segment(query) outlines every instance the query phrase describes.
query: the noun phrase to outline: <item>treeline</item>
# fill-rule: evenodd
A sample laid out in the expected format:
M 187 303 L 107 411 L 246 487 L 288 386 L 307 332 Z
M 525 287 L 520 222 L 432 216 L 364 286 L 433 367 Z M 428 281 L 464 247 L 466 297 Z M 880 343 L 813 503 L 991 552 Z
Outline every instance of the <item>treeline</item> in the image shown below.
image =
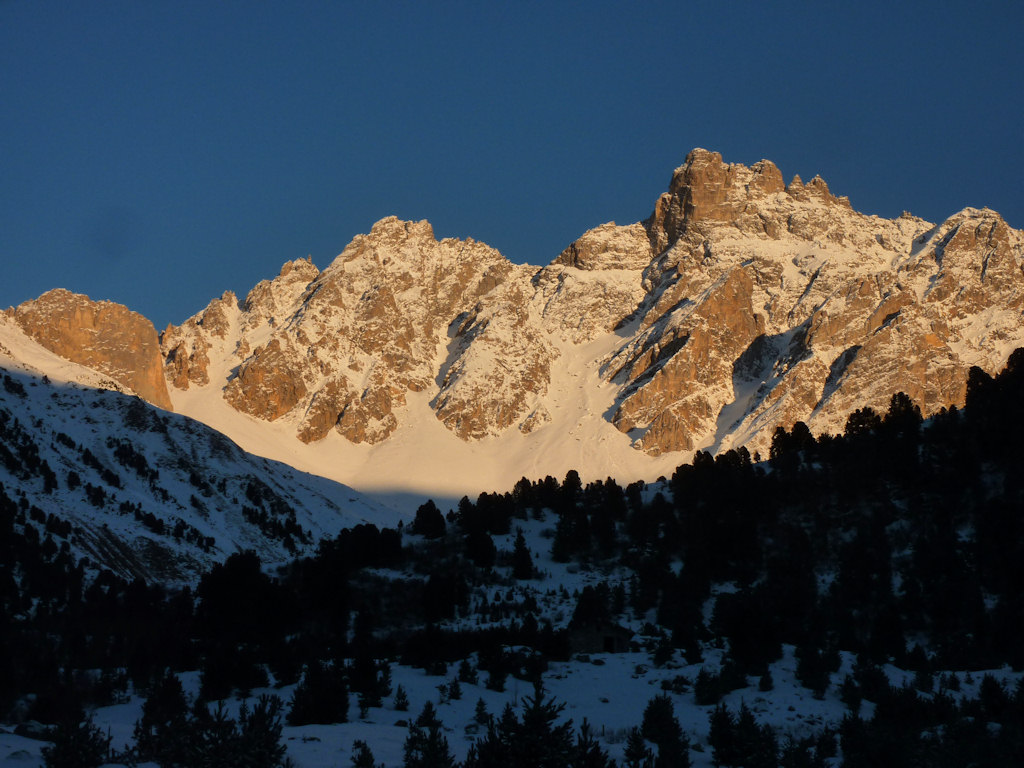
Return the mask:
M 726 649 L 723 669 L 703 672 L 692 687 L 698 703 L 710 705 L 754 675 L 770 690 L 769 664 L 781 657 L 783 643 L 797 646 L 799 680 L 816 695 L 825 696 L 843 650 L 857 655 L 857 665 L 838 693 L 854 705 L 837 739 L 849 765 L 880 759 L 867 745 L 903 739 L 914 757 L 948 741 L 951 753 L 969 744 L 999 759 L 1020 745 L 1020 692 L 988 693 L 999 704 L 949 703 L 941 689 L 892 690 L 880 668 L 889 661 L 926 679 L 942 671 L 1024 666 L 1024 522 L 1024 475 L 1018 471 L 1024 451 L 1024 352 L 1017 351 L 997 378 L 971 369 L 965 410 L 948 409 L 925 422 L 911 398 L 897 393 L 884 414 L 864 408 L 849 416 L 843 436 L 813 436 L 803 423 L 775 432 L 768 461 L 757 463 L 743 448 L 714 457 L 700 452 L 651 497 L 640 483 L 623 488 L 610 479 L 584 485 L 577 474 L 518 483 L 510 493 L 465 498 L 446 515 L 431 502 L 422 505 L 407 532 L 360 525 L 320 544 L 316 554 L 269 575 L 252 552 L 235 555 L 203 576 L 195 589 L 168 594 L 162 587 L 95 571 L 71 557 L 65 528 L 0 490 L 0 708 L 48 723 L 81 720 L 82 708 L 117 700 L 132 682 L 137 690 L 152 690 L 169 670 L 200 669 L 202 700 L 216 700 L 275 682 L 323 691 L 322 678 L 371 706 L 384 695 L 391 659 L 446 674 L 448 665 L 476 652 L 478 663 L 455 677 L 483 672 L 495 688 L 510 674 L 536 682 L 550 660 L 569 657 L 568 638 L 516 584 L 539 575 L 521 534 L 510 551 L 499 551 L 493 537 L 511 534 L 520 520 L 548 520 L 553 560 L 628 570 L 627 587 L 602 585 L 579 593 L 573 623 L 596 625 L 655 611 L 655 660 L 678 652 L 695 665 L 709 643 Z M 251 484 L 246 501 L 277 514 L 261 485 Z M 734 589 L 718 596 L 709 621 L 703 611 L 715 583 L 731 583 Z M 11 442 L 10 458 L 22 467 L 32 451 Z M 861 720 L 861 701 L 876 704 L 873 718 Z M 829 751 L 822 745 L 803 745 L 811 756 Z

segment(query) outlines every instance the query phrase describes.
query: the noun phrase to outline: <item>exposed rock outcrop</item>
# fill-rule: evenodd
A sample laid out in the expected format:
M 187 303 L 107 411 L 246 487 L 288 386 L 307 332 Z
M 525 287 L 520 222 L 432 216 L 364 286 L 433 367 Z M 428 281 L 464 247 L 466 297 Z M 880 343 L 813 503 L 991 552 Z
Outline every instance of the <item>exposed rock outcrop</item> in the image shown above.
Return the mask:
M 119 304 L 108 301 L 93 301 L 87 296 L 60 289 L 54 289 L 13 309 L 11 315 L 25 333 L 51 352 L 107 375 L 127 390 L 164 409 L 171 410 L 172 406 L 163 373 L 163 367 L 157 333 L 151 322 L 141 315 Z

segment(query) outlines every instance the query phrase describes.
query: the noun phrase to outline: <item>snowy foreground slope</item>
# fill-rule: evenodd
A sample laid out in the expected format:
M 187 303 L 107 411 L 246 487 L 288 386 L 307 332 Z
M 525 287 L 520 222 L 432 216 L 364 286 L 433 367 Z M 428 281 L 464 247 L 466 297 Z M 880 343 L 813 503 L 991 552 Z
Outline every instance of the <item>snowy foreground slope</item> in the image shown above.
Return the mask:
M 543 676 L 546 693 L 565 705 L 561 720 L 571 719 L 577 728 L 586 719 L 611 757 L 621 766 L 628 730 L 640 724 L 645 705 L 656 695 L 667 693 L 691 746 L 690 757 L 695 768 L 713 765 L 708 722 L 713 705 L 697 705 L 692 685 L 701 671 L 720 672 L 723 651 L 706 645 L 702 663 L 689 665 L 678 651 L 656 665 L 653 650 L 658 642 L 645 618 L 626 622 L 635 633 L 631 653 L 577 655 L 569 662 L 553 662 Z M 438 690 L 455 679 L 458 664 L 451 665 L 444 676 L 397 664 L 391 667 L 393 687 L 403 686 L 408 695 L 409 711 L 395 711 L 392 695 L 385 698 L 383 707 L 371 707 L 362 717 L 354 695 L 351 699 L 347 722 L 331 725 L 284 726 L 283 741 L 296 768 L 334 768 L 349 765 L 354 740 L 368 742 L 378 762 L 389 768 L 401 767 L 408 725 L 430 700 L 434 704 L 455 758 L 461 761 L 485 729 L 473 720 L 478 700 L 483 700 L 489 713 L 497 717 L 508 703 L 521 713 L 524 699 L 534 692 L 529 683 L 509 677 L 502 693 L 484 687 L 485 673 L 481 673 L 479 684 L 461 683 L 461 698 L 453 701 Z M 774 683 L 771 691 L 759 691 L 759 677 L 748 677 L 746 686 L 726 694 L 721 700 L 735 713 L 743 703 L 753 711 L 758 723 L 772 725 L 781 741 L 815 736 L 826 726 L 837 728 L 848 708 L 840 699 L 840 683 L 853 670 L 854 656 L 844 652 L 824 696 L 816 696 L 797 680 L 794 647 L 786 645 L 781 659 L 768 666 Z M 570 594 L 602 580 L 613 585 L 629 577 L 625 571 L 601 572 L 549 560 L 551 522 L 523 521 L 521 527 L 541 575 L 508 589 L 518 602 L 530 595 L 538 602 L 542 613 L 564 626 L 572 612 L 575 599 L 556 595 L 563 586 Z M 121 703 L 94 712 L 95 723 L 112 736 L 115 749 L 130 744 L 134 724 L 142 715 L 142 699 L 134 694 Z M 42 764 L 38 754 L 44 742 L 13 735 L 13 728 L 0 728 L 0 767 L 34 768 Z M 988 673 L 1011 692 L 1023 675 L 1005 668 L 988 671 L 954 672 L 945 676 L 947 683 L 954 681 L 958 691 L 944 690 L 958 700 L 977 697 L 983 677 Z M 892 686 L 914 685 L 914 675 L 890 664 L 883 667 Z M 261 694 L 273 694 L 288 702 L 296 686 L 253 690 L 249 705 Z M 190 697 L 199 692 L 199 673 L 185 673 L 180 676 Z M 710 617 L 717 596 L 733 590 L 729 584 L 716 586 L 703 611 Z M 494 538 L 499 551 L 512 551 L 514 535 Z M 859 714 L 867 720 L 873 715 L 875 704 L 863 702 Z M 236 716 L 243 701 L 235 699 L 225 701 L 229 712 Z M 473 628 L 472 619 L 449 621 L 448 626 Z M 939 673 L 935 674 L 934 693 L 939 693 Z M 490 593 L 506 593 L 506 588 L 491 588 Z M 498 566 L 498 573 L 512 570 Z
M 230 440 L 199 422 L 156 408 L 133 396 L 109 390 L 117 387 L 108 378 L 49 353 L 0 316 L 0 429 L 4 434 L 0 481 L 8 497 L 32 509 L 32 515 L 70 545 L 71 553 L 129 578 L 136 576 L 166 583 L 189 582 L 211 565 L 242 549 L 253 549 L 269 564 L 280 563 L 314 547 L 322 537 L 367 520 L 393 525 L 399 517 L 344 486 L 273 461 L 249 455 Z M 70 525 L 71 533 L 62 530 L 58 523 Z

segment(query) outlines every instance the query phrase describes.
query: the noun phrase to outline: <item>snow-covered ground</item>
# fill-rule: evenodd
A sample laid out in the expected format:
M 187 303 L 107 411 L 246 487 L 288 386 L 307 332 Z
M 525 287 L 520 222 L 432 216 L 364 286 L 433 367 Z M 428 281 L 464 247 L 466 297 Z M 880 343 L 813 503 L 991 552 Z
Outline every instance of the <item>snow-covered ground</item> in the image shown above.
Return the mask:
M 692 764 L 697 768 L 713 765 L 708 735 L 711 706 L 696 704 L 692 684 L 703 666 L 710 672 L 719 672 L 724 651 L 706 644 L 701 664 L 688 664 L 678 652 L 660 668 L 653 661 L 653 654 L 640 630 L 648 617 L 625 619 L 622 623 L 637 632 L 633 642 L 637 649 L 627 653 L 578 655 L 568 662 L 552 662 L 542 677 L 547 696 L 565 705 L 563 719 L 571 719 L 577 728 L 585 718 L 611 756 L 621 765 L 628 730 L 641 724 L 644 709 L 652 697 L 669 692 L 678 720 L 690 740 Z M 393 691 L 401 684 L 409 697 L 408 711 L 395 711 L 392 694 L 361 718 L 356 696 L 351 694 L 347 722 L 329 725 L 284 726 L 283 741 L 296 768 L 335 768 L 349 765 L 353 741 L 362 740 L 370 746 L 378 762 L 390 768 L 401 767 L 408 727 L 429 700 L 433 702 L 456 760 L 463 760 L 472 743 L 486 732 L 474 720 L 477 702 L 482 699 L 490 715 L 499 716 L 508 702 L 521 714 L 523 699 L 534 694 L 530 683 L 508 676 L 503 693 L 485 688 L 486 672 L 479 672 L 479 684 L 461 683 L 462 697 L 456 701 L 440 694 L 439 687 L 457 678 L 457 662 L 443 676 L 396 664 L 391 667 Z M 847 709 L 839 697 L 839 685 L 852 670 L 855 657 L 845 652 L 823 698 L 817 698 L 797 681 L 795 649 L 787 644 L 780 659 L 769 666 L 774 686 L 769 693 L 758 690 L 759 677 L 749 677 L 747 686 L 726 694 L 722 700 L 734 713 L 745 703 L 759 722 L 772 725 L 782 743 L 789 734 L 796 738 L 813 735 L 827 725 L 837 727 Z M 530 593 L 536 596 L 542 618 L 553 618 L 556 626 L 563 626 L 571 616 L 577 590 L 604 580 L 613 585 L 627 574 L 553 562 L 549 556 L 551 519 L 517 521 L 509 535 L 493 537 L 499 552 L 510 552 L 518 528 L 522 530 L 540 576 L 513 586 L 517 594 Z M 141 717 L 143 699 L 132 694 L 126 702 L 98 709 L 93 714 L 96 725 L 112 736 L 115 750 L 130 745 L 134 723 Z M 0 768 L 35 768 L 41 765 L 40 750 L 46 743 L 14 735 L 11 727 L 0 727 Z M 985 672 L 955 672 L 961 687 L 956 697 L 976 698 Z M 1003 668 L 988 672 L 1012 692 L 1022 675 Z M 913 683 L 914 675 L 889 665 L 883 668 L 893 686 Z M 180 673 L 185 693 L 195 698 L 199 690 L 199 672 Z M 252 701 L 263 693 L 279 696 L 287 705 L 296 686 L 253 690 Z M 225 701 L 229 714 L 237 716 L 241 700 Z M 867 719 L 873 714 L 874 705 L 864 701 L 859 714 Z M 449 626 L 471 626 L 472 617 L 454 620 Z M 550 597 L 564 586 L 569 597 Z M 690 684 L 678 686 L 680 676 Z M 714 592 L 730 589 L 726 584 Z
M 334 431 L 315 443 L 305 444 L 294 438 L 295 423 L 287 417 L 269 423 L 236 411 L 210 386 L 170 391 L 175 409 L 220 431 L 251 453 L 284 462 L 301 470 L 336 480 L 409 515 L 427 498 L 433 498 L 443 511 L 455 506 L 464 494 L 474 500 L 479 493 L 509 491 L 523 475 L 532 481 L 550 475 L 561 481 L 569 470 L 576 469 L 584 483 L 610 477 L 625 485 L 635 480 L 651 481 L 670 473 L 690 455 L 677 452 L 653 459 L 632 447 L 629 436 L 617 430 L 603 415 L 613 404 L 618 387 L 600 378 L 598 361 L 603 360 L 623 339 L 613 332 L 581 346 L 558 341 L 561 358 L 551 371 L 553 377 L 543 403 L 551 420 L 527 436 L 515 429 L 471 443 L 460 439 L 437 419 L 427 392 L 406 394 L 407 404 L 400 415 L 399 426 L 387 441 L 373 445 L 352 443 Z M 211 382 L 220 380 L 217 370 L 210 370 Z

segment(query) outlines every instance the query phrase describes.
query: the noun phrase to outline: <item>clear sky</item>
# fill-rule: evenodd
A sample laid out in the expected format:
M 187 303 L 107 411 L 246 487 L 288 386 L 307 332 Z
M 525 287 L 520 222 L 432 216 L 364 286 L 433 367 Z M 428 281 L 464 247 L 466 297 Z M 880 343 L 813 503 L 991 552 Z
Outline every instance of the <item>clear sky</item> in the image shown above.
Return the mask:
M 547 263 L 584 230 L 606 221 L 633 222 L 646 217 L 676 168 L 695 145 L 720 151 L 728 162 L 774 160 L 787 178 L 820 174 L 859 211 L 893 217 L 906 210 L 936 222 L 969 205 L 996 208 L 1014 227 L 1024 227 L 1024 3 L 1017 2 L 669 2 L 309 2 L 0 0 L 0 307 L 12 306 L 57 286 L 126 304 L 162 326 L 185 319 L 228 288 L 242 295 L 261 279 L 275 276 L 283 261 L 310 255 L 322 269 L 358 234 L 386 215 L 430 220 L 438 236 L 473 236 L 518 262 Z

